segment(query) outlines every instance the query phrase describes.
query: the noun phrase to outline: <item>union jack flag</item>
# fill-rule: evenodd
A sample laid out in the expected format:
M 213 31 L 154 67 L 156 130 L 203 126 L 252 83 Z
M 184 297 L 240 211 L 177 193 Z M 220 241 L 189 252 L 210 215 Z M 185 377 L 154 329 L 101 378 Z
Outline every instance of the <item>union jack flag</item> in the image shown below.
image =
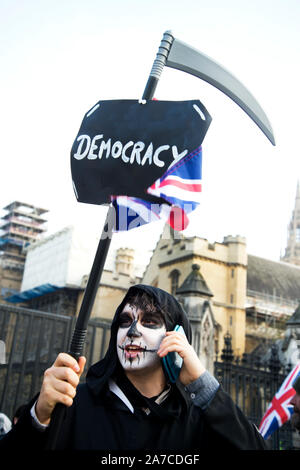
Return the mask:
M 202 146 L 182 158 L 177 162 L 170 166 L 163 176 L 153 183 L 147 192 L 155 196 L 164 198 L 168 202 L 184 209 L 185 211 L 187 206 L 190 207 L 189 211 L 194 210 L 200 202 L 200 198 L 202 187 Z
M 163 219 L 175 230 L 184 230 L 188 224 L 188 219 L 187 214 L 196 209 L 200 202 L 200 195 L 202 187 L 202 150 L 201 146 L 194 151 L 184 156 L 178 161 L 173 163 L 164 174 L 147 189 L 147 193 L 165 200 L 166 204 L 156 204 L 142 199 L 126 196 L 112 196 L 111 199 L 116 211 L 116 218 L 115 231 L 122 231 L 131 229 L 153 221 Z
M 293 406 L 289 404 L 291 399 L 296 393 L 292 385 L 294 381 L 300 374 L 300 364 L 297 364 L 288 375 L 275 395 L 268 407 L 266 412 L 263 417 L 259 427 L 259 430 L 265 440 L 277 429 L 283 425 L 287 421 L 288 421 L 293 413 Z

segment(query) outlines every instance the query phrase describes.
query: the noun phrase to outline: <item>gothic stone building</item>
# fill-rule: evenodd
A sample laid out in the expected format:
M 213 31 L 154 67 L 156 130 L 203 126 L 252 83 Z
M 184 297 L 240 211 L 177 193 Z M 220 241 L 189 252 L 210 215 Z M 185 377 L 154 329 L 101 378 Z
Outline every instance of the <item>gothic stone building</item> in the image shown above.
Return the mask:
M 232 338 L 232 345 L 235 357 L 258 352 L 262 347 L 267 348 L 275 341 L 288 344 L 287 326 L 297 308 L 300 289 L 300 267 L 283 261 L 273 261 L 247 254 L 246 239 L 240 236 L 225 236 L 223 242 L 210 243 L 205 239 L 174 234 L 166 227 L 158 242 L 143 278 L 143 282 L 159 287 L 173 293 L 184 306 L 192 322 L 196 348 L 209 369 L 216 354 L 220 353 L 224 346 L 224 337 L 228 332 Z M 295 335 L 295 327 L 291 336 Z
M 273 261 L 248 254 L 245 237 L 226 235 L 222 242 L 211 243 L 205 239 L 198 237 L 186 237 L 179 233 L 174 233 L 166 226 L 156 246 L 142 279 L 133 275 L 134 255 L 132 250 L 120 249 L 117 255 L 115 269 L 104 271 L 96 298 L 91 317 L 111 318 L 114 312 L 130 285 L 141 282 L 159 287 L 175 295 L 183 305 L 191 319 L 195 347 L 206 366 L 211 370 L 215 355 L 220 354 L 224 346 L 224 337 L 228 332 L 231 336 L 234 355 L 240 357 L 245 353 L 255 353 L 264 354 L 272 343 L 277 342 L 286 361 L 292 356 L 297 361 L 300 342 L 300 316 L 298 308 L 300 293 L 300 189 L 298 184 L 294 211 L 290 225 L 286 252 L 281 261 Z M 42 295 L 29 301 L 22 302 L 24 306 L 60 313 L 54 307 L 54 297 L 71 289 L 74 296 L 71 315 L 78 313 L 87 279 L 88 273 L 75 289 L 68 286 L 46 297 Z

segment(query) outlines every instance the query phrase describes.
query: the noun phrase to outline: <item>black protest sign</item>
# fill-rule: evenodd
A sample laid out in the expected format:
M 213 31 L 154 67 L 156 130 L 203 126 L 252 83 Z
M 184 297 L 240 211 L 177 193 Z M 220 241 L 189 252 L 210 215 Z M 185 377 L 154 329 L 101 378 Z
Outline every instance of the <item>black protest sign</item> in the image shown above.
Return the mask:
M 148 187 L 164 174 L 172 163 L 196 149 L 201 145 L 211 121 L 210 115 L 199 100 L 183 101 L 149 101 L 143 104 L 136 100 L 108 100 L 98 102 L 85 116 L 71 149 L 71 168 L 74 190 L 78 201 L 93 204 L 110 203 L 110 195 L 125 195 L 150 200 L 154 198 L 145 192 Z

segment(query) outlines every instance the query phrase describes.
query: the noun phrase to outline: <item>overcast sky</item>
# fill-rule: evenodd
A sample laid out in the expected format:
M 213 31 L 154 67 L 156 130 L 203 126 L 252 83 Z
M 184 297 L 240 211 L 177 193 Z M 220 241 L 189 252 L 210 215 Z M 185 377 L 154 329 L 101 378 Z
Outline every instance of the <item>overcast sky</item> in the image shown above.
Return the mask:
M 271 122 L 276 140 L 275 148 L 246 114 L 224 94 L 197 78 L 165 67 L 155 95 L 158 100 L 200 99 L 214 118 L 203 143 L 203 190 L 201 207 L 193 214 L 187 234 L 207 238 L 210 242 L 222 241 L 224 236 L 238 234 L 246 237 L 249 253 L 277 261 L 286 244 L 287 226 L 292 213 L 300 169 L 298 148 L 300 96 L 299 86 L 300 80 L 300 0 L 150 0 L 84 0 L 0 0 L 0 38 L 1 58 L 0 117 L 1 138 L 0 207 L 4 206 L 17 199 L 48 209 L 49 233 L 76 222 L 83 224 L 100 235 L 106 208 L 77 203 L 71 184 L 70 151 L 84 114 L 100 99 L 140 98 L 142 94 L 163 33 L 170 29 L 175 36 L 219 62 L 239 78 L 257 99 Z M 146 254 L 152 249 L 159 236 L 162 224 L 153 224 L 114 237 L 114 246 L 138 246 Z

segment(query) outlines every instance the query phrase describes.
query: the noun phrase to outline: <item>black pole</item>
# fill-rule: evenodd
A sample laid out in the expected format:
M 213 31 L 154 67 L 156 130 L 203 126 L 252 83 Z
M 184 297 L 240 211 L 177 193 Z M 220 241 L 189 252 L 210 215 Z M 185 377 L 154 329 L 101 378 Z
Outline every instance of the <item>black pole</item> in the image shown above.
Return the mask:
M 171 32 L 166 31 L 163 36 L 159 49 L 153 64 L 146 86 L 143 94 L 142 99 L 147 100 L 151 100 L 153 97 L 160 77 L 164 66 L 165 66 L 174 38 Z
M 110 204 L 96 253 L 80 309 L 74 330 L 68 353 L 78 361 L 79 357 L 82 355 L 84 343 L 87 331 L 87 327 L 93 305 L 101 277 L 111 241 L 114 224 L 114 208 Z M 47 450 L 54 450 L 56 447 L 57 440 L 60 429 L 65 416 L 66 409 L 65 405 L 58 403 L 52 413 L 49 429 L 49 437 L 47 443 Z
M 115 223 L 114 216 L 115 214 L 114 207 L 110 204 L 107 214 L 106 219 L 100 239 L 90 274 L 76 323 L 73 334 L 70 346 L 69 354 L 78 360 L 82 354 L 88 323 L 103 270 L 112 238 L 112 233 Z
M 73 335 L 68 353 L 77 360 L 82 354 L 89 319 L 99 284 L 111 241 L 114 224 L 114 207 L 110 205 L 107 215 L 106 221 L 104 226 L 88 281 L 74 330 Z M 164 66 L 165 64 L 174 39 L 169 31 L 165 32 L 151 70 L 142 98 L 148 100 L 152 99 Z M 55 450 L 58 436 L 66 411 L 66 406 L 60 403 L 58 403 L 53 410 L 50 423 L 47 450 Z

